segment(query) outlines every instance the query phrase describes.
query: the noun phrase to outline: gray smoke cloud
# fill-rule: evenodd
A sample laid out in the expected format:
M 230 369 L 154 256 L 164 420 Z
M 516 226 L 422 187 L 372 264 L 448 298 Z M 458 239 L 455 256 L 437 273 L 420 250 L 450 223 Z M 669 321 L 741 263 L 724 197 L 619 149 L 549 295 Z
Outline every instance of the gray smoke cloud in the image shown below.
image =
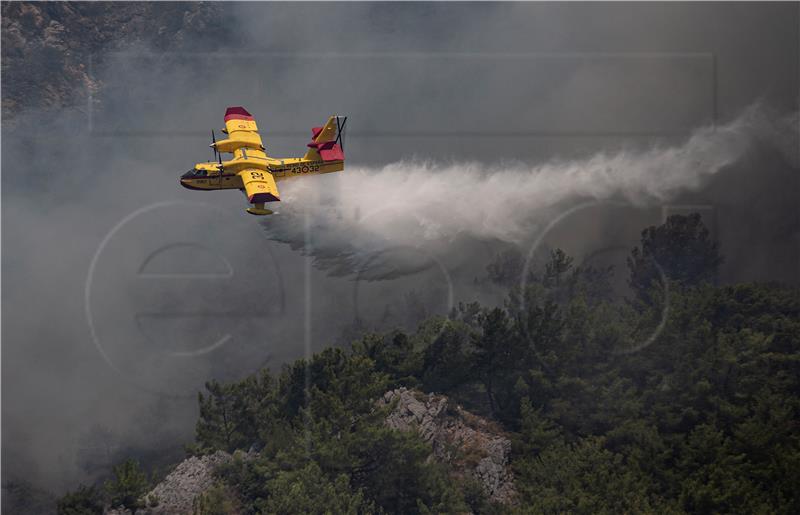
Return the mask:
M 501 302 L 502 293 L 484 282 L 486 263 L 511 244 L 524 250 L 556 215 L 588 199 L 630 201 L 630 210 L 584 211 L 560 225 L 548 242 L 579 255 L 610 246 L 630 247 L 643 227 L 661 222 L 663 213 L 702 209 L 722 244 L 729 279 L 796 280 L 799 238 L 797 165 L 774 148 L 796 145 L 796 120 L 784 120 L 783 113 L 797 112 L 798 10 L 793 4 L 273 4 L 225 4 L 233 31 L 213 52 L 158 52 L 144 44 L 111 49 L 90 63 L 103 86 L 88 105 L 56 112 L 28 109 L 2 131 L 3 289 L 3 477 L 21 478 L 57 492 L 104 475 L 112 461 L 132 452 L 153 464 L 155 453 L 170 461 L 191 438 L 197 410 L 194 394 L 208 378 L 238 379 L 264 364 L 274 367 L 351 335 L 357 320 L 369 327 L 409 327 L 424 314 L 445 312 L 455 300 Z M 271 155 L 302 154 L 310 128 L 334 113 L 349 114 L 346 173 L 281 185 L 280 214 L 262 221 L 243 213 L 244 199 L 237 191 L 205 194 L 180 189 L 177 175 L 210 156 L 208 129 L 220 126 L 225 106 L 242 105 L 254 113 Z M 746 109 L 760 98 L 765 108 Z

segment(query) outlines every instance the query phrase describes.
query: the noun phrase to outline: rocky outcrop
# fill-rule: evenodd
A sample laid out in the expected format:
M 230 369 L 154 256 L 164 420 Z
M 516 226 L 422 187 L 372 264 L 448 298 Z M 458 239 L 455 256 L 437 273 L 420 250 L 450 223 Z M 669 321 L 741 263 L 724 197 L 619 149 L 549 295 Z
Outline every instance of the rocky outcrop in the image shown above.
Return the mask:
M 418 391 L 399 388 L 385 393 L 376 403 L 390 409 L 385 421 L 389 427 L 403 431 L 417 431 L 425 441 L 431 444 L 433 453 L 431 458 L 449 464 L 457 475 L 474 477 L 482 485 L 491 501 L 506 504 L 513 504 L 516 496 L 513 475 L 509 467 L 511 442 L 495 423 L 470 413 L 441 395 L 427 394 Z M 189 458 L 180 463 L 169 475 L 141 499 L 148 507 L 135 511 L 135 515 L 191 514 L 195 500 L 214 485 L 216 481 L 215 472 L 216 468 L 231 461 L 234 457 L 222 450 L 210 455 Z M 131 515 L 129 510 L 110 510 L 106 515 Z M 241 456 L 246 461 L 257 456 L 257 451 L 252 450 Z
M 226 37 L 228 24 L 219 5 L 212 3 L 78 2 L 3 2 L 2 7 L 2 102 L 4 123 L 26 108 L 55 110 L 73 106 L 85 107 L 89 92 L 95 94 L 103 88 L 92 72 L 92 67 L 101 63 L 106 52 L 137 45 L 160 50 L 179 51 L 183 49 L 197 51 L 199 45 L 207 44 L 209 49 Z
M 191 513 L 195 498 L 209 489 L 215 482 L 214 470 L 219 466 L 231 461 L 233 456 L 222 451 L 218 451 L 214 454 L 198 457 L 191 457 L 184 461 L 149 493 L 145 496 L 146 500 L 152 498 L 156 499 L 158 503 L 156 507 L 149 510 L 150 515 Z
M 378 404 L 392 407 L 385 423 L 391 427 L 402 431 L 415 430 L 432 445 L 434 458 L 452 465 L 458 474 L 470 474 L 481 483 L 492 501 L 507 504 L 512 503 L 515 497 L 513 474 L 509 467 L 511 443 L 496 424 L 468 412 L 450 402 L 447 397 L 400 388 L 386 393 Z
M 142 502 L 148 505 L 146 508 L 135 510 L 136 515 L 175 515 L 192 514 L 195 499 L 212 487 L 216 480 L 214 474 L 215 468 L 233 460 L 232 455 L 222 451 L 218 451 L 214 454 L 197 457 L 191 457 L 181 462 L 169 475 L 147 494 L 143 497 Z M 125 515 L 132 514 L 130 510 L 108 510 L 106 515 Z

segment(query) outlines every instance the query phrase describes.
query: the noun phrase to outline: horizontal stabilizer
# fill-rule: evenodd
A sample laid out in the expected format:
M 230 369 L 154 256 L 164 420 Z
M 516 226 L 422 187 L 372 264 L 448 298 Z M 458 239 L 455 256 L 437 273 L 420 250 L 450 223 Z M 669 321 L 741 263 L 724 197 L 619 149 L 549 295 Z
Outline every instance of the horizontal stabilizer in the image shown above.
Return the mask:
M 308 150 L 303 159 L 312 161 L 321 160 L 325 162 L 336 161 L 342 161 L 345 159 L 341 141 L 341 132 L 345 118 L 347 117 L 331 116 L 324 126 L 312 128 L 312 141 L 307 144 Z
M 340 145 L 334 142 L 326 142 L 318 147 L 318 151 L 323 161 L 327 162 L 330 161 L 344 160 L 344 154 L 342 149 Z

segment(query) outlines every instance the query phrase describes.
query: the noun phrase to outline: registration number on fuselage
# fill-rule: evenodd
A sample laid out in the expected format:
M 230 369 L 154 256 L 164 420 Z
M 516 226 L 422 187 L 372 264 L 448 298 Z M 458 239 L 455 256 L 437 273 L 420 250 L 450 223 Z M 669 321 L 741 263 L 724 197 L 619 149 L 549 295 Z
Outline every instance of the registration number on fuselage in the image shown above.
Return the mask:
M 296 165 L 288 166 L 284 168 L 278 168 L 274 170 L 275 173 L 294 174 L 299 174 L 319 172 L 320 170 L 320 164 L 303 164 L 301 165 Z

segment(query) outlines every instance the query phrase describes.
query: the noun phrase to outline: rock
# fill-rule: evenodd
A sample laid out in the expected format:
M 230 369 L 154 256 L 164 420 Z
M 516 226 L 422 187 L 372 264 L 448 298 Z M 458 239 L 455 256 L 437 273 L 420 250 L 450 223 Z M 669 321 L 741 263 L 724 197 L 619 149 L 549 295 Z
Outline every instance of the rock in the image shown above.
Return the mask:
M 178 466 L 140 500 L 145 507 L 134 511 L 124 508 L 106 510 L 105 515 L 192 515 L 195 499 L 212 487 L 216 482 L 215 472 L 218 467 L 232 461 L 235 455 L 246 461 L 255 458 L 259 454 L 252 448 L 247 452 L 237 451 L 232 455 L 223 451 L 218 451 L 210 455 L 190 457 L 181 462 Z M 151 505 L 151 500 L 157 500 L 157 505 Z
M 450 402 L 447 397 L 400 388 L 385 393 L 376 404 L 392 408 L 385 420 L 386 426 L 403 431 L 417 431 L 425 441 L 431 444 L 433 452 L 431 459 L 449 464 L 459 477 L 472 476 L 483 486 L 490 500 L 504 504 L 513 504 L 515 500 L 514 478 L 509 466 L 511 442 L 495 423 L 473 414 Z M 144 497 L 143 502 L 154 497 L 158 502 L 157 506 L 149 506 L 133 513 L 129 510 L 108 510 L 106 515 L 141 515 L 192 514 L 194 500 L 213 486 L 216 482 L 215 469 L 219 466 L 230 462 L 234 457 L 222 450 L 210 455 L 188 458 L 182 462 Z M 241 454 L 244 460 L 252 459 L 259 454 L 252 447 L 249 452 Z
M 146 504 L 150 499 L 157 499 L 157 505 L 137 510 L 135 515 L 192 514 L 194 500 L 200 495 L 213 486 L 216 481 L 214 473 L 217 467 L 233 460 L 233 456 L 221 450 L 213 454 L 199 457 L 190 457 L 182 462 L 162 481 L 143 497 Z M 131 514 L 130 510 L 109 510 L 106 515 L 126 515 Z
M 514 479 L 509 465 L 511 448 L 511 442 L 496 424 L 463 410 L 460 406 L 452 405 L 446 397 L 400 388 L 385 393 L 378 403 L 382 406 L 394 406 L 386 419 L 387 426 L 403 431 L 416 430 L 426 442 L 431 443 L 434 459 L 451 464 L 458 474 L 470 474 L 484 486 L 490 500 L 505 504 L 513 503 L 515 498 Z
M 122 49 L 139 48 L 173 52 L 206 50 L 218 47 L 226 41 L 230 32 L 226 9 L 214 3 L 199 2 L 168 5 L 163 3 L 130 2 L 111 5 L 100 2 L 4 2 L 0 8 L 2 30 L 3 116 L 4 126 L 27 109 L 54 110 L 86 106 L 89 99 L 103 89 L 100 78 L 92 75 L 93 70 L 100 69 L 106 54 Z

